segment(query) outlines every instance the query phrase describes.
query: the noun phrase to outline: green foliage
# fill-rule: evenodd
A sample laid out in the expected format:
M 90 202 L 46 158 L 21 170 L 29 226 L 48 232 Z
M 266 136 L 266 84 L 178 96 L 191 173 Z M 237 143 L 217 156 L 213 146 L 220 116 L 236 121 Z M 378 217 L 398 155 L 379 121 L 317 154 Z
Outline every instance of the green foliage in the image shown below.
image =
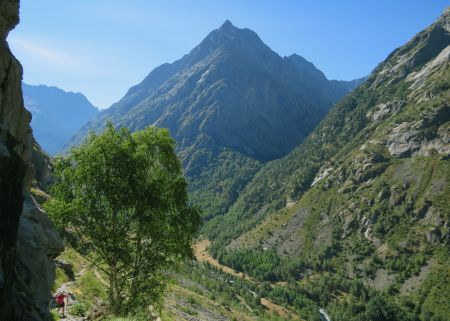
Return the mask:
M 108 294 L 106 285 L 102 283 L 102 282 L 96 274 L 94 270 L 90 269 L 76 279 L 76 289 L 79 289 L 80 294 L 79 297 L 80 301 L 85 302 L 90 306 L 93 302 L 106 301 L 108 298 Z
M 147 321 L 149 320 L 148 316 L 142 315 L 144 313 L 139 313 L 135 314 L 131 314 L 127 316 L 122 317 L 108 316 L 102 319 L 102 321 Z
M 283 281 L 293 278 L 300 278 L 300 271 L 304 271 L 305 267 L 304 261 L 300 258 L 286 259 L 288 258 L 281 257 L 273 250 L 260 251 L 244 249 L 235 251 L 227 252 L 223 251 L 218 247 L 213 247 L 211 250 L 213 255 L 217 258 L 220 263 L 231 267 L 236 270 L 244 273 L 255 278 L 260 281 L 268 281 L 272 282 Z
M 55 270 L 55 278 L 52 289 L 54 291 L 59 288 L 62 284 L 68 282 L 69 280 L 69 278 L 61 267 L 56 267 Z
M 70 314 L 78 316 L 86 316 L 87 313 L 89 309 L 89 307 L 86 303 L 78 302 L 76 303 L 70 307 Z
M 199 223 L 198 211 L 188 205 L 186 183 L 182 175 L 180 164 L 174 152 L 174 144 L 167 131 L 151 127 L 131 135 L 127 129 L 116 131 L 110 123 L 104 132 L 98 135 L 92 133 L 80 147 L 72 149 L 67 157 L 59 157 L 55 163 L 55 173 L 56 181 L 51 190 L 52 197 L 44 207 L 58 225 L 66 228 L 77 236 L 85 253 L 90 253 L 86 257 L 108 276 L 108 299 L 114 313 L 126 314 L 132 312 L 135 308 L 158 303 L 165 283 L 165 277 L 162 271 L 173 267 L 176 262 L 192 255 L 191 238 Z
M 259 162 L 240 153 L 227 149 L 222 149 L 216 154 L 206 149 L 199 149 L 189 158 L 189 162 L 195 164 L 198 168 L 189 170 L 189 189 L 191 201 L 202 209 L 204 220 L 208 220 L 216 216 L 225 214 L 229 208 L 236 200 L 240 192 L 261 166 Z M 200 154 L 204 155 L 205 159 L 203 162 L 195 158 Z
M 60 316 L 58 312 L 55 310 L 51 310 L 50 313 L 51 315 L 51 319 L 54 321 L 58 321 L 60 320 Z
M 216 308 L 223 316 L 228 315 L 230 311 L 235 310 L 249 316 L 246 320 L 251 320 L 255 318 L 259 320 L 274 321 L 291 320 L 287 317 L 280 317 L 273 312 L 265 309 L 261 304 L 261 298 L 259 286 L 253 282 L 226 274 L 220 270 L 206 263 L 191 262 L 182 269 L 177 277 L 180 283 L 183 283 L 183 287 L 187 287 L 192 291 L 203 297 L 206 297 L 213 301 Z M 202 305 L 201 299 L 196 299 L 195 302 L 198 307 Z M 237 313 L 231 319 L 242 320 Z M 187 283 L 186 279 L 190 280 Z
M 259 280 L 275 281 L 279 280 L 277 271 L 275 271 L 280 263 L 280 259 L 275 251 L 271 250 L 260 252 L 249 250 L 241 250 L 228 253 L 222 255 L 218 254 L 218 258 L 219 262 L 232 267 L 236 270 L 241 271 L 253 276 Z
M 447 302 L 450 302 L 450 271 L 448 259 L 450 257 L 447 248 L 447 261 L 444 261 L 444 265 L 440 266 L 433 270 L 424 282 L 420 290 L 417 294 L 417 302 L 419 303 L 416 308 L 412 312 L 416 312 L 420 311 L 422 320 L 448 320 L 450 313 L 450 307 Z

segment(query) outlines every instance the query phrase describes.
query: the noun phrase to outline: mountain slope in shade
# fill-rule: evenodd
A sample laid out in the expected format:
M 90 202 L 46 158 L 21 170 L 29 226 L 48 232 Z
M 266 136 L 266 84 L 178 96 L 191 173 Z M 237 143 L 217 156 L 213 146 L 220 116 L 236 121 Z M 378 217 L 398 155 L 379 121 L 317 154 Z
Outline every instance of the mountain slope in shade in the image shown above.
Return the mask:
M 272 292 L 279 300 L 304 312 L 303 296 L 310 298 L 327 311 L 333 321 L 380 320 L 448 320 L 450 313 L 450 246 L 450 7 L 436 22 L 394 52 L 379 65 L 363 84 L 335 105 L 304 142 L 283 158 L 267 163 L 246 186 L 228 212 L 207 222 L 204 231 L 213 242 L 211 251 L 220 262 L 262 281 L 289 281 L 286 286 Z M 318 319 L 317 313 L 301 315 L 306 319 Z
M 178 145 L 178 151 L 187 175 L 190 179 L 193 196 L 200 204 L 208 215 L 223 213 L 263 162 L 284 156 L 302 141 L 322 118 L 333 104 L 350 90 L 354 83 L 330 81 L 311 63 L 297 55 L 282 58 L 263 43 L 256 33 L 248 29 L 239 29 L 227 21 L 218 29 L 213 31 L 187 55 L 171 64 L 164 64 L 155 69 L 139 84 L 131 88 L 121 100 L 102 112 L 84 127 L 73 140 L 71 144 L 80 142 L 89 129 L 101 130 L 108 119 L 118 127 L 126 126 L 132 130 L 138 130 L 150 125 L 169 128 Z
M 83 95 L 79 93 L 67 92 L 56 87 L 50 87 L 43 85 L 34 86 L 23 83 L 24 103 L 26 107 L 32 114 L 32 119 L 31 126 L 33 130 L 35 138 L 46 152 L 53 155 L 60 151 L 67 142 L 85 123 L 91 119 L 98 113 L 98 109 L 91 104 Z

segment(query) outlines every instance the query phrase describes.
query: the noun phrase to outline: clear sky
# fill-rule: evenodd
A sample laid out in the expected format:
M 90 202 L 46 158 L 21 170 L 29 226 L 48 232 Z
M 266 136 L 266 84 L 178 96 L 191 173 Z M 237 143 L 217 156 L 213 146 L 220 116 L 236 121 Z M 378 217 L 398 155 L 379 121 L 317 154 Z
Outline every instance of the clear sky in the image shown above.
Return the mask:
M 24 66 L 24 81 L 31 84 L 54 85 L 68 91 L 83 92 L 95 106 L 106 108 L 121 98 L 130 87 L 140 82 L 152 69 L 165 62 L 171 62 L 185 55 L 212 30 L 217 28 L 227 19 L 240 28 L 249 28 L 257 32 L 264 42 L 282 56 L 297 53 L 315 64 L 328 78 L 349 80 L 366 75 L 394 49 L 408 41 L 412 36 L 432 23 L 450 3 L 448 0 L 224 0 L 21 0 L 21 23 L 9 36 L 10 47 Z

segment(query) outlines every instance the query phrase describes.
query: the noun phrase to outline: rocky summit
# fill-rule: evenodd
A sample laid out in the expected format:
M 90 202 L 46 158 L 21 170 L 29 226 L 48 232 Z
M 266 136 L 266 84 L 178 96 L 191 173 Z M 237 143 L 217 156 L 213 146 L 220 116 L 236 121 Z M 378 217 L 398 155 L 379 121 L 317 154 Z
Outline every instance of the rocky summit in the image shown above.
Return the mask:
M 262 163 L 284 156 L 302 141 L 322 118 L 333 104 L 355 86 L 357 82 L 330 81 L 311 63 L 297 55 L 282 58 L 263 43 L 256 33 L 248 29 L 236 28 L 229 20 L 218 29 L 213 31 L 188 54 L 175 62 L 157 67 L 139 84 L 131 88 L 121 100 L 99 114 L 80 131 L 71 143 L 79 142 L 90 129 L 100 131 L 109 119 L 118 127 L 127 127 L 134 131 L 152 125 L 168 128 L 177 142 L 178 152 L 186 172 L 191 181 L 190 187 L 194 198 L 204 209 L 206 216 L 211 217 L 224 212 L 235 199 L 240 190 L 259 168 Z
M 314 65 L 298 55 L 283 58 L 279 56 L 263 43 L 256 33 L 248 29 L 240 29 L 232 25 L 230 21 L 226 21 L 219 29 L 213 31 L 196 47 L 187 55 L 171 64 L 165 64 L 156 68 L 139 84 L 129 90 L 125 97 L 102 113 L 87 125 L 78 137 L 85 135 L 87 129 L 100 129 L 108 119 L 118 126 L 126 126 L 135 130 L 151 125 L 169 128 L 173 136 L 177 139 L 180 149 L 186 149 L 204 140 L 209 140 L 208 144 L 229 148 L 260 161 L 266 161 L 283 156 L 302 141 L 335 102 L 351 89 L 347 82 L 329 81 Z

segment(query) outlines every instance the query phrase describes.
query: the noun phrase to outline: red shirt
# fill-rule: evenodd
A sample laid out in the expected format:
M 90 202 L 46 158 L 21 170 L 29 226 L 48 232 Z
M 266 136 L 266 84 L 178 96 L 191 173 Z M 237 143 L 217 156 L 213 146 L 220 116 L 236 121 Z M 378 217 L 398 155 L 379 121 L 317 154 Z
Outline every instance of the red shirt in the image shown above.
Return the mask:
M 64 302 L 64 300 L 66 296 L 65 294 L 59 294 L 56 298 L 57 303 L 59 304 L 63 304 Z

